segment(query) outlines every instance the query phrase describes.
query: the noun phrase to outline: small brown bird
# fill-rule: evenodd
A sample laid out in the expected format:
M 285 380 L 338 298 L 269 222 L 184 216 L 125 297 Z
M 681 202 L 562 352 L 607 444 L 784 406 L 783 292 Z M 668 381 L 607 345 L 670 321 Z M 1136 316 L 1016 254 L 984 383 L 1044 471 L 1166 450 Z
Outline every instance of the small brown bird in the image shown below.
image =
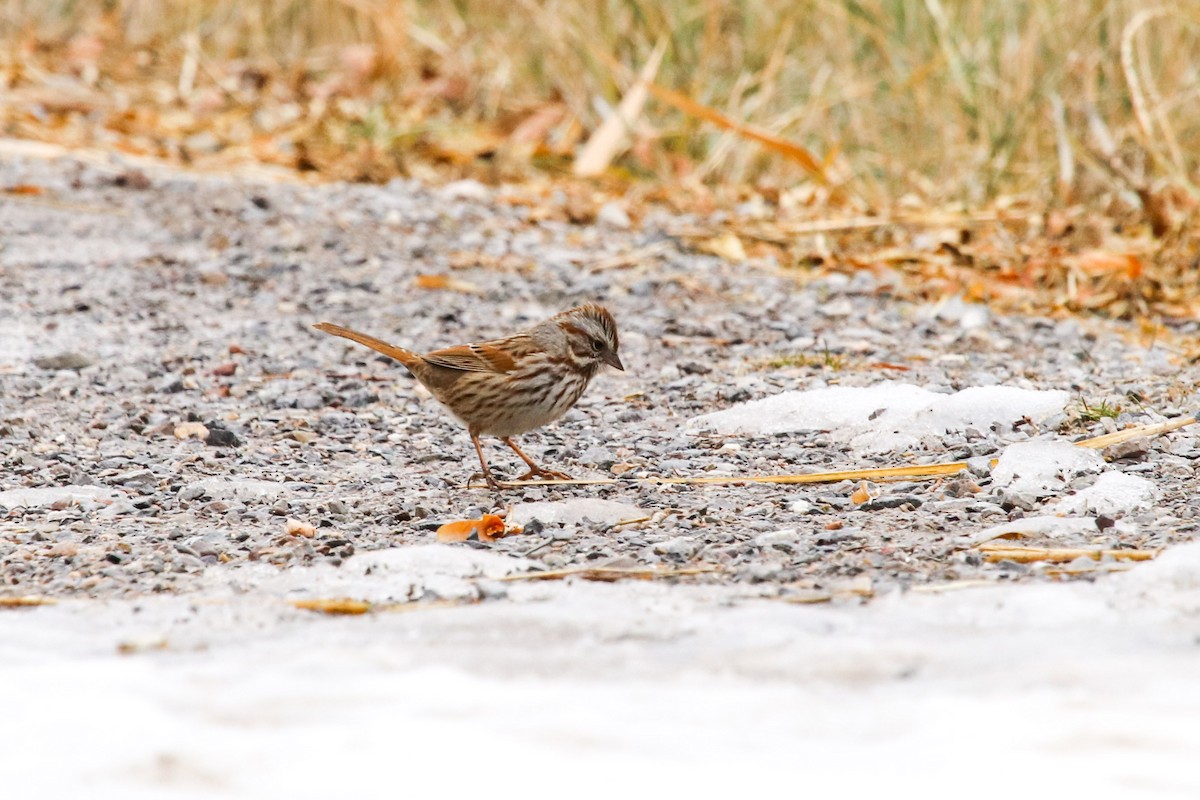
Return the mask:
M 534 478 L 569 479 L 564 473 L 541 468 L 518 448 L 512 438 L 557 420 L 574 405 L 603 364 L 623 371 L 615 321 L 609 312 L 597 304 L 584 304 L 560 313 L 534 327 L 502 339 L 457 346 L 420 354 L 326 321 L 313 325 L 319 330 L 360 343 L 400 362 L 444 405 L 465 424 L 478 455 L 487 484 L 493 491 L 502 487 L 488 468 L 479 439 L 480 435 L 495 435 L 515 452 L 530 468 L 518 481 Z

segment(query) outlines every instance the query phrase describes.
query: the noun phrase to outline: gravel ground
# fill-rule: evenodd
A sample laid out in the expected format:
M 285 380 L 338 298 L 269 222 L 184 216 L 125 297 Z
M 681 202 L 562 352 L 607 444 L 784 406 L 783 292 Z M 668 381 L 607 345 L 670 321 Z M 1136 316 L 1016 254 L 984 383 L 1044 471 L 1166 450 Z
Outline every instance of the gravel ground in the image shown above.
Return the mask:
M 471 182 L 432 190 L 416 184 L 303 186 L 130 170 L 72 162 L 11 159 L 0 165 L 0 185 L 38 187 L 42 193 L 9 193 L 0 205 L 0 594 L 112 597 L 197 590 L 209 565 L 261 562 L 286 567 L 341 562 L 355 553 L 433 541 L 438 524 L 523 502 L 585 497 L 624 502 L 651 520 L 613 527 L 583 521 L 501 540 L 487 547 L 556 568 L 574 565 L 718 565 L 726 569 L 690 581 L 740 584 L 767 596 L 850 586 L 877 593 L 949 579 L 1039 580 L 1038 571 L 1014 562 L 987 564 L 961 546 L 966 535 L 1030 511 L 989 487 L 987 476 L 879 485 L 880 504 L 856 506 L 850 483 L 803 486 L 664 486 L 635 481 L 641 475 L 763 474 L 935 462 L 993 455 L 1006 444 L 1043 433 L 1032 425 L 938 436 L 910 453 L 863 458 L 819 431 L 766 438 L 696 435 L 684 429 L 687 418 L 788 389 L 869 385 L 892 378 L 942 391 L 997 383 L 1069 391 L 1091 405 L 1120 405 L 1120 416 L 1090 421 L 1068 412 L 1049 427 L 1073 438 L 1187 413 L 1200 370 L 1116 324 L 996 316 L 953 299 L 936 308 L 905 303 L 887 270 L 823 275 L 728 263 L 690 251 L 668 233 L 698 220 L 651 213 L 633 227 L 610 208 L 595 225 L 569 223 L 562 198 L 537 208 Z M 533 458 L 581 477 L 622 477 L 616 486 L 529 487 L 500 497 L 466 484 L 477 466 L 465 431 L 393 362 L 310 329 L 319 319 L 338 322 L 420 350 L 505 334 L 585 299 L 606 303 L 619 320 L 626 373 L 604 373 L 563 421 L 522 439 Z M 1193 539 L 1198 523 L 1192 494 L 1200 445 L 1190 427 L 1128 451 L 1117 467 L 1151 478 L 1163 493 L 1155 510 L 1058 544 L 1155 547 Z M 498 472 L 516 475 L 520 463 L 493 441 L 488 454 Z M 453 289 L 422 289 L 417 276 L 450 275 Z M 289 518 L 313 525 L 312 537 L 287 532 Z

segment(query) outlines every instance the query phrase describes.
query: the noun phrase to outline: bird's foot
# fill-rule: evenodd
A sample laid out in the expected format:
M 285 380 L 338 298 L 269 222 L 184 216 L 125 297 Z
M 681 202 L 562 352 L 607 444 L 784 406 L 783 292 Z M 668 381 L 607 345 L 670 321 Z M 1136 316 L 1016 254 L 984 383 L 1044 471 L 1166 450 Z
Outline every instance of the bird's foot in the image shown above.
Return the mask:
M 533 480 L 573 480 L 570 476 L 562 472 L 538 467 L 533 467 L 520 477 L 516 479 L 516 483 Z
M 467 482 L 467 488 L 483 488 L 473 485 L 476 480 L 481 478 L 484 480 L 486 488 L 493 492 L 497 492 L 505 488 L 511 488 L 507 482 L 496 480 L 490 472 L 485 473 L 476 471 L 470 476 Z

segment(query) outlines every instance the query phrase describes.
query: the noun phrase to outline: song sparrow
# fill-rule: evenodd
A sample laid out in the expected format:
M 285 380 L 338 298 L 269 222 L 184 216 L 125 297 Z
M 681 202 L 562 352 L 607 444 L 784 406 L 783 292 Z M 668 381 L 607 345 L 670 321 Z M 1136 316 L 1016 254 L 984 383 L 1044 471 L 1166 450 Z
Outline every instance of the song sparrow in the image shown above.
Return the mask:
M 466 425 L 479 458 L 487 485 L 494 490 L 501 488 L 488 467 L 479 439 L 481 435 L 494 435 L 511 448 L 530 468 L 518 481 L 538 477 L 570 479 L 563 473 L 541 468 L 518 448 L 512 438 L 556 420 L 574 405 L 603 364 L 623 371 L 616 325 L 610 313 L 598 304 L 584 304 L 563 312 L 527 330 L 502 339 L 457 346 L 420 354 L 326 321 L 314 325 L 318 330 L 355 341 L 398 360 L 445 406 Z

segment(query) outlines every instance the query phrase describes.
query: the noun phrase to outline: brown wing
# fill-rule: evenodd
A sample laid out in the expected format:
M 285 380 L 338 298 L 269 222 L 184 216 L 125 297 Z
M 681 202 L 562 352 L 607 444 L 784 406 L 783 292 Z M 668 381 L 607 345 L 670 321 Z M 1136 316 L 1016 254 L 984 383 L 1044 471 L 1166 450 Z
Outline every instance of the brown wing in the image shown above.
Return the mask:
M 457 346 L 438 350 L 423 355 L 424 361 L 433 365 L 460 371 L 494 373 L 507 373 L 515 369 L 516 363 L 508 348 L 500 346 L 501 342 L 485 342 Z

